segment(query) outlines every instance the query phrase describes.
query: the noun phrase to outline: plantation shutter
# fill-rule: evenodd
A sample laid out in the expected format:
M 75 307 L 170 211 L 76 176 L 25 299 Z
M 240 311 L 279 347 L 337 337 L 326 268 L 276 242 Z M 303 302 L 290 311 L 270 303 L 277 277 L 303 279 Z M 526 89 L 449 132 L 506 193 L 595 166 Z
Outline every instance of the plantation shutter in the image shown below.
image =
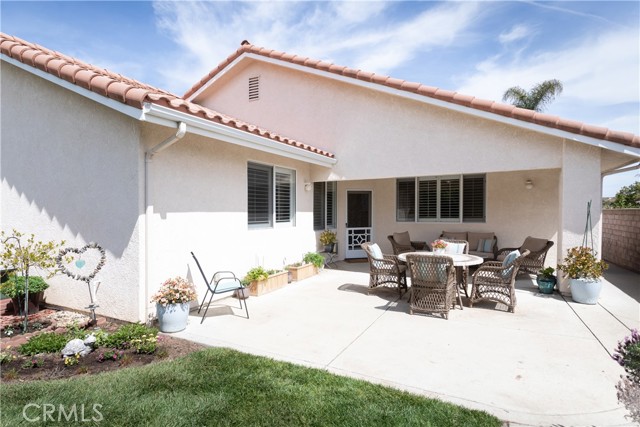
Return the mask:
M 313 188 L 314 193 L 313 196 L 313 216 L 314 230 L 324 230 L 325 226 L 325 182 L 315 182 Z
M 463 222 L 485 222 L 485 175 L 476 175 L 474 176 L 463 176 Z
M 337 226 L 336 212 L 337 198 L 336 196 L 337 184 L 336 182 L 326 182 L 326 228 L 336 228 Z
M 460 178 L 440 178 L 440 219 L 445 220 L 460 219 Z
M 439 182 L 435 179 L 420 178 L 418 186 L 418 220 L 436 220 L 438 211 L 437 208 L 438 198 L 437 183 Z
M 275 201 L 276 223 L 291 222 L 293 215 L 293 197 L 294 199 L 293 189 L 294 171 L 285 171 L 276 169 L 275 176 Z
M 248 164 L 248 221 L 249 225 L 267 225 L 271 223 L 271 192 L 272 175 L 271 168 L 262 165 L 252 164 Z
M 409 179 L 397 179 L 396 200 L 396 220 L 399 222 L 415 221 L 415 181 L 414 177 Z

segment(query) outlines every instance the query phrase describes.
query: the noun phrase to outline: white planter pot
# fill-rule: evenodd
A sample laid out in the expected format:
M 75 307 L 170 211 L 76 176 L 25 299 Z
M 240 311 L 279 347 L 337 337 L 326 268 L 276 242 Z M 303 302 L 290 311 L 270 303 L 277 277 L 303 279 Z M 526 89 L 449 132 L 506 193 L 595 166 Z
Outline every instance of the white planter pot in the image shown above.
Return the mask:
M 572 298 L 575 302 L 593 305 L 597 304 L 600 293 L 602 288 L 602 284 L 600 280 L 582 279 L 570 279 L 569 284 Z
M 190 302 L 185 303 L 175 304 L 169 304 L 165 306 L 158 304 L 156 305 L 158 321 L 159 321 L 159 331 L 168 333 L 181 331 L 185 329 L 187 325 L 189 312 Z

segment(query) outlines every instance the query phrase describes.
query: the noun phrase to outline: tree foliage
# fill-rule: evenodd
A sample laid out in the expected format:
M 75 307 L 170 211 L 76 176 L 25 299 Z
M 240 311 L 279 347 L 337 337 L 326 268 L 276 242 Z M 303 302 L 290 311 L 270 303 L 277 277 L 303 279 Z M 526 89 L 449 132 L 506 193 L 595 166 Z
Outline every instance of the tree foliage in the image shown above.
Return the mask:
M 628 186 L 622 187 L 616 194 L 613 199 L 606 202 L 604 208 L 640 208 L 640 181 L 636 181 L 636 182 Z
M 563 90 L 563 85 L 559 80 L 551 79 L 542 82 L 536 85 L 529 91 L 517 86 L 512 87 L 506 90 L 503 96 L 502 100 L 518 107 L 541 112 L 555 99 L 555 97 L 561 94 Z

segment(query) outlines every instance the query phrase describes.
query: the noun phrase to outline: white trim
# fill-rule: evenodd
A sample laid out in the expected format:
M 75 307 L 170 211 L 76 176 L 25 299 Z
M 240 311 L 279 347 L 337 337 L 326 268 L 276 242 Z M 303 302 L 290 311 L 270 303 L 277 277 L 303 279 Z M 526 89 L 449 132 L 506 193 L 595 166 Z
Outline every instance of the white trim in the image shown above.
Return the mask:
M 151 103 L 145 103 L 143 107 L 143 113 L 141 120 L 176 128 L 176 122 L 185 122 L 189 128 L 189 132 L 237 145 L 246 147 L 321 166 L 330 167 L 337 163 L 336 159 L 295 147 L 225 125 L 214 122 Z
M 89 90 L 49 73 L 32 66 L 28 65 L 2 54 L 0 56 L 2 60 L 32 74 L 42 78 L 63 88 L 90 99 L 100 104 L 115 110 L 130 117 L 137 119 L 141 119 L 142 113 L 140 109 L 123 103 Z M 174 122 L 173 127 L 176 127 Z
M 229 71 L 236 65 L 245 58 L 252 59 L 338 81 L 376 91 L 397 96 L 404 98 L 470 115 L 529 130 L 602 148 L 612 151 L 640 158 L 640 148 L 631 147 L 623 144 L 591 137 L 541 125 L 469 107 L 390 87 L 382 84 L 369 82 L 355 78 L 332 73 L 314 68 L 285 61 L 275 58 L 270 58 L 251 53 L 243 53 L 209 81 L 188 99 L 196 97 Z

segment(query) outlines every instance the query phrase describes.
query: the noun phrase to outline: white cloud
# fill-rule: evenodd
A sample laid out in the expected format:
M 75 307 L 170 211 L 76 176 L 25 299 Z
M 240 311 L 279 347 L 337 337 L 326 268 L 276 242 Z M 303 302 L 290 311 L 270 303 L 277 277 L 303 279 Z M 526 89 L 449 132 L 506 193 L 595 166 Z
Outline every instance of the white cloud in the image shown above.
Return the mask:
M 533 31 L 527 25 L 519 24 L 512 27 L 509 31 L 501 33 L 498 38 L 499 42 L 502 44 L 507 44 L 529 37 Z
M 389 74 L 421 51 L 432 47 L 451 45 L 471 23 L 479 7 L 477 3 L 460 2 L 437 5 L 426 3 L 423 11 L 401 21 L 394 21 L 393 8 L 397 6 L 394 2 L 234 2 L 230 3 L 212 2 L 155 2 L 154 7 L 158 27 L 169 35 L 182 49 L 172 63 L 179 64 L 165 72 L 166 84 L 172 88 L 180 87 L 185 90 L 239 47 L 242 40 L 247 39 L 256 45 L 337 63 L 374 72 Z

